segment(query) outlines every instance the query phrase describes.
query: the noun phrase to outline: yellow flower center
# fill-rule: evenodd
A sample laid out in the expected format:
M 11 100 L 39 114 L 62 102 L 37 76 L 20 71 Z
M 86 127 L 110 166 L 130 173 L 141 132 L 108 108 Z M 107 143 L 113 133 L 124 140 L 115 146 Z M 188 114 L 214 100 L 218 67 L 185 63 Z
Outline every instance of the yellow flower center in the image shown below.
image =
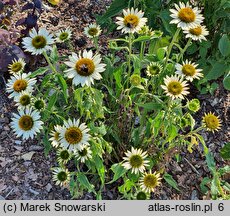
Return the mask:
M 62 182 L 66 181 L 67 179 L 67 173 L 63 171 L 59 172 L 57 175 L 57 179 Z
M 183 8 L 179 11 L 178 16 L 180 20 L 186 23 L 190 23 L 195 21 L 196 16 L 192 9 L 188 7 L 184 8 Z
M 124 25 L 127 26 L 127 27 L 132 29 L 133 28 L 137 27 L 139 23 L 139 19 L 138 16 L 137 16 L 133 14 L 130 14 L 124 17 Z
M 190 64 L 185 64 L 184 66 L 183 64 L 182 70 L 183 74 L 185 74 L 187 76 L 193 76 L 196 72 L 196 70 L 194 66 Z
M 133 168 L 138 168 L 142 166 L 143 164 L 143 158 L 139 155 L 132 155 L 129 160 L 130 164 Z
M 59 138 L 60 133 L 56 132 L 55 131 L 54 138 L 57 142 L 58 141 L 60 137 Z
M 21 63 L 20 62 L 16 62 L 11 65 L 11 70 L 16 73 L 20 71 L 23 67 Z
M 189 32 L 193 35 L 194 35 L 198 36 L 202 34 L 202 30 L 201 26 L 197 26 L 199 27 L 189 29 Z
M 181 94 L 181 93 L 183 89 L 183 87 L 181 83 L 177 81 L 171 81 L 168 85 L 167 87 L 169 92 L 174 95 L 178 95 Z
M 45 47 L 47 43 L 47 42 L 45 37 L 41 36 L 37 35 L 39 36 L 35 36 L 32 40 L 32 45 L 37 49 L 41 49 Z
M 28 95 L 23 95 L 20 97 L 20 101 L 19 101 L 21 105 L 26 106 L 30 104 L 30 96 Z
M 81 141 L 83 136 L 81 130 L 79 128 L 75 127 L 71 127 L 67 129 L 65 133 L 65 139 L 66 139 L 68 143 L 73 145 L 77 144 Z
M 87 76 L 91 75 L 94 71 L 95 70 L 95 66 L 93 60 L 86 58 L 82 58 L 78 60 L 75 66 L 75 68 L 78 74 L 82 76 Z
M 27 81 L 25 80 L 16 80 L 13 86 L 14 91 L 19 92 L 20 92 L 26 89 L 27 87 Z
M 62 32 L 59 37 L 60 40 L 63 41 L 67 39 L 69 35 L 67 32 Z
M 28 115 L 26 115 L 22 116 L 19 120 L 19 124 L 18 122 L 20 128 L 25 131 L 31 130 L 34 124 L 33 118 L 32 117 Z
M 146 187 L 150 189 L 151 189 L 155 188 L 158 184 L 158 179 L 156 175 L 154 174 L 147 174 L 144 178 L 144 182 L 143 182 L 145 186 Z
M 219 128 L 220 124 L 220 120 L 215 115 L 211 114 L 207 114 L 204 118 L 204 122 L 206 127 L 211 130 L 217 130 Z
M 98 33 L 98 29 L 96 28 L 91 28 L 88 30 L 88 34 L 91 36 L 96 36 Z

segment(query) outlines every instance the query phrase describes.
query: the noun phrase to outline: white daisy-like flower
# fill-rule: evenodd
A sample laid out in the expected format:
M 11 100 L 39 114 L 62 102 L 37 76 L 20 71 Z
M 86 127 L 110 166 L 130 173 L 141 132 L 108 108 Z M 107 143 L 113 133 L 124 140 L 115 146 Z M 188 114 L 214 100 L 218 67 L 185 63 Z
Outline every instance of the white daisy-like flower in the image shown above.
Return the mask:
M 84 145 L 87 145 L 90 138 L 90 134 L 88 134 L 89 129 L 87 127 L 85 123 L 80 124 L 80 121 L 75 119 L 71 120 L 69 118 L 69 120 L 64 122 L 64 126 L 61 128 L 60 133 L 60 146 L 73 152 L 76 150 L 82 150 L 84 147 Z
M 80 83 L 82 87 L 86 85 L 90 87 L 91 83 L 94 84 L 94 79 L 99 80 L 103 77 L 99 74 L 104 71 L 106 65 L 102 63 L 99 62 L 101 62 L 101 58 L 99 54 L 97 54 L 93 56 L 93 52 L 91 50 L 87 52 L 85 49 L 81 55 L 80 51 L 78 56 L 76 53 L 72 53 L 72 56 L 68 56 L 70 61 L 64 63 L 71 68 L 64 71 L 66 74 L 68 78 L 73 78 L 73 83 L 76 87 Z
M 160 183 L 161 177 L 160 179 L 160 174 L 156 172 L 152 173 L 150 169 L 150 172 L 148 173 L 144 173 L 140 180 L 140 187 L 143 191 L 147 193 L 154 192 L 154 190 Z
M 70 181 L 70 173 L 67 169 L 59 167 L 56 167 L 52 168 L 53 172 L 52 171 L 53 177 L 52 179 L 54 179 L 52 180 L 56 182 L 56 185 L 58 185 L 66 187 Z
M 128 170 L 131 169 L 131 172 L 137 174 L 140 172 L 143 173 L 145 169 L 149 162 L 146 158 L 148 156 L 147 153 L 148 152 L 144 152 L 140 149 L 134 149 L 132 146 L 131 151 L 128 151 L 124 154 L 127 156 L 122 158 L 125 160 L 122 164 L 123 167 Z
M 192 40 L 197 40 L 195 41 L 199 40 L 201 42 L 202 40 L 206 40 L 206 39 L 205 35 L 206 37 L 209 33 L 209 32 L 206 28 L 206 27 L 202 25 L 200 25 L 196 26 L 196 27 L 183 30 L 183 31 L 186 35 L 186 38 L 192 38 Z
M 44 28 L 39 29 L 38 33 L 34 27 L 30 32 L 29 35 L 31 37 L 27 37 L 23 38 L 22 44 L 24 45 L 25 51 L 31 52 L 33 55 L 37 55 L 41 54 L 46 51 L 52 49 L 51 45 L 54 43 L 54 40 L 51 34 Z
M 22 137 L 23 139 L 34 138 L 34 136 L 42 130 L 42 128 L 43 122 L 39 119 L 41 118 L 40 113 L 30 108 L 27 108 L 19 110 L 19 114 L 17 114 L 13 113 L 13 117 L 12 119 L 11 126 L 17 137 L 23 136 Z
M 78 160 L 79 160 L 83 163 L 87 160 L 93 159 L 92 158 L 92 151 L 90 150 L 90 146 L 88 145 L 84 145 L 83 149 L 75 151 L 75 155 Z
M 19 109 L 27 107 L 31 105 L 31 100 L 32 96 L 30 92 L 26 91 L 23 91 L 19 93 L 19 95 L 14 97 L 14 101 L 16 102 L 16 105 Z
M 197 69 L 198 64 L 192 63 L 191 61 L 185 60 L 182 65 L 178 63 L 176 63 L 175 68 L 176 66 L 176 71 L 175 73 L 179 75 L 186 77 L 184 78 L 192 82 L 194 78 L 195 79 L 199 79 L 204 76 L 203 75 L 202 73 L 199 73 L 203 70 L 201 69 Z
M 59 163 L 60 164 L 65 164 L 71 159 L 72 155 L 73 154 L 66 149 L 59 148 L 57 152 L 57 160 Z
M 172 77 L 167 76 L 164 79 L 164 84 L 166 85 L 161 85 L 161 86 L 165 91 L 166 95 L 171 97 L 173 99 L 179 98 L 183 99 L 185 95 L 189 94 L 187 85 L 188 85 L 187 81 L 183 81 L 183 76 L 179 76 L 175 75 L 176 76 L 170 76 Z
M 48 140 L 51 141 L 51 145 L 56 148 L 60 146 L 60 137 L 61 139 L 60 134 L 60 132 L 62 128 L 60 125 L 56 125 L 55 127 L 54 125 L 54 129 L 55 130 L 51 131 L 50 136 L 52 137 Z
M 93 38 L 98 37 L 101 33 L 102 30 L 101 29 L 99 25 L 95 24 L 92 24 L 88 25 L 88 26 L 84 28 L 84 34 L 89 38 Z
M 182 2 L 179 2 L 179 5 L 175 4 L 175 8 L 177 9 L 170 9 L 170 12 L 173 14 L 169 15 L 174 19 L 169 23 L 172 23 L 177 24 L 178 29 L 179 27 L 183 29 L 188 29 L 197 27 L 202 22 L 204 18 L 201 13 L 201 9 L 200 11 L 197 7 L 192 8 L 188 1 L 186 4 Z
M 150 63 L 147 67 L 147 68 L 146 72 L 148 76 L 156 76 L 160 74 L 162 72 L 163 68 L 161 64 L 157 62 L 154 62 Z
M 24 91 L 31 92 L 33 91 L 33 87 L 36 82 L 36 79 L 34 78 L 29 78 L 29 75 L 32 73 L 25 74 L 27 73 L 22 73 L 20 74 L 16 74 L 12 75 L 10 80 L 8 82 L 6 86 L 6 90 L 9 94 L 10 92 L 9 98 L 16 97 L 14 96 L 19 96 L 20 92 Z
M 26 64 L 24 60 L 25 59 L 19 58 L 18 60 L 14 59 L 11 64 L 8 65 L 9 73 L 14 74 L 20 73 L 23 72 L 24 68 Z
M 71 30 L 67 27 L 64 31 L 64 29 L 57 32 L 56 35 L 56 42 L 60 43 L 70 40 L 70 39 L 72 35 L 72 34 Z
M 118 25 L 117 29 L 122 31 L 124 33 L 133 33 L 137 32 L 146 24 L 147 20 L 148 19 L 143 17 L 144 13 L 144 12 L 140 11 L 142 10 L 138 11 L 137 7 L 134 11 L 134 8 L 130 8 L 132 9 L 123 10 L 123 13 L 124 17 L 116 17 L 117 20 L 119 20 L 115 23 Z

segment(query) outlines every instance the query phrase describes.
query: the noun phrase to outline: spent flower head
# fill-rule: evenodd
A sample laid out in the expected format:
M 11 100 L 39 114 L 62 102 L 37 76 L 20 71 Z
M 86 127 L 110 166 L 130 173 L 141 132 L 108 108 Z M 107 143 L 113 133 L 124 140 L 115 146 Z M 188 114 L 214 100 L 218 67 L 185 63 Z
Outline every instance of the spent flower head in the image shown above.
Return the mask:
M 66 29 L 63 29 L 57 32 L 56 35 L 56 42 L 60 43 L 70 40 L 71 36 L 72 36 L 72 32 L 71 32 L 70 28 L 67 27 Z
M 151 62 L 147 67 L 147 68 L 146 72 L 148 76 L 156 76 L 160 74 L 162 72 L 163 68 L 161 64 L 157 62 Z
M 197 99 L 193 99 L 189 101 L 188 101 L 186 105 L 189 110 L 193 112 L 197 112 L 200 108 L 200 101 Z
M 141 79 L 140 75 L 136 74 L 132 74 L 134 75 L 131 75 L 130 79 L 130 83 L 134 86 L 138 86 L 142 84 L 141 83 L 142 79 Z
M 101 33 L 102 30 L 101 29 L 99 25 L 95 24 L 89 24 L 88 26 L 84 28 L 84 34 L 89 38 L 93 38 L 98 37 Z
M 149 200 L 150 198 L 150 193 L 148 193 L 142 190 L 138 190 L 137 192 L 136 190 L 135 196 L 134 196 L 136 200 Z
M 72 155 L 73 154 L 66 149 L 59 148 L 57 151 L 57 160 L 59 163 L 60 164 L 65 164 L 71 159 Z
M 69 184 L 70 180 L 70 174 L 68 170 L 64 168 L 58 167 L 54 167 L 56 168 L 52 168 L 53 172 L 52 171 L 53 175 L 53 181 L 57 182 L 56 183 L 56 185 L 65 186 L 65 187 Z

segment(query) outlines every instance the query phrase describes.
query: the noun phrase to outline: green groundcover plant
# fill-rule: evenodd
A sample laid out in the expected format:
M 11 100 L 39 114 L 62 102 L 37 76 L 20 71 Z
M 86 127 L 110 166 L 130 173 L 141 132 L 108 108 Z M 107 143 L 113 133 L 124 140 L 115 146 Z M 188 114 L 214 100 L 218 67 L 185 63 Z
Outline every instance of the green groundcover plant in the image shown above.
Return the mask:
M 19 111 L 13 114 L 11 126 L 17 136 L 25 140 L 37 137 L 45 146 L 46 156 L 52 148 L 56 151 L 58 166 L 52 168 L 53 178 L 56 184 L 69 189 L 73 198 L 81 196 L 85 190 L 94 193 L 97 200 L 102 198 L 101 192 L 107 184 L 117 183 L 118 190 L 123 199 L 149 199 L 152 192 L 161 184 L 163 179 L 178 191 L 178 186 L 170 174 L 166 173 L 163 165 L 165 156 L 186 149 L 188 154 L 198 147 L 202 149 L 210 167 L 215 180 L 207 179 L 202 184 L 202 189 L 207 191 L 210 181 L 214 198 L 228 199 L 229 195 L 229 184 L 222 185 L 221 176 L 210 161 L 209 151 L 200 132 L 206 130 L 214 133 L 221 128 L 221 119 L 212 111 L 205 113 L 198 123 L 193 117 L 200 108 L 200 102 L 197 98 L 187 99 L 190 93 L 191 83 L 195 80 L 202 80 L 203 75 L 202 70 L 196 60 L 187 58 L 185 54 L 191 43 L 204 41 L 209 33 L 203 23 L 204 19 L 201 9 L 188 3 L 179 2 L 169 9 L 171 19 L 169 24 L 177 28 L 169 43 L 164 46 L 159 46 L 165 34 L 160 29 L 153 30 L 147 25 L 149 20 L 145 16 L 142 10 L 132 7 L 123 10 L 123 13 L 116 17 L 117 30 L 121 32 L 121 37 L 108 41 L 109 52 L 101 54 L 98 42 L 102 29 L 98 24 L 92 23 L 85 28 L 84 33 L 94 42 L 95 50 L 83 50 L 76 52 L 71 44 L 71 28 L 63 29 L 53 35 L 44 28 L 32 29 L 27 37 L 22 38 L 23 49 L 33 55 L 43 55 L 48 65 L 28 73 L 24 73 L 25 62 L 22 58 L 16 59 L 8 66 L 11 77 L 8 81 L 6 89 Z M 69 49 L 69 55 L 60 55 L 57 48 L 57 43 L 65 43 Z M 186 44 L 180 45 L 180 38 L 187 40 Z M 221 172 L 230 172 L 227 165 Z

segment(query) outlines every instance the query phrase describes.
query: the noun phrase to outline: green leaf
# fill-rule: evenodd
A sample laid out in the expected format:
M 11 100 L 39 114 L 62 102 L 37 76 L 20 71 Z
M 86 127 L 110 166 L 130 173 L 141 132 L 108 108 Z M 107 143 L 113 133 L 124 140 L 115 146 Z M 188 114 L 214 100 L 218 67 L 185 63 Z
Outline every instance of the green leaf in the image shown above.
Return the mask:
M 141 36 L 136 39 L 132 41 L 134 42 L 132 43 L 140 42 L 149 41 L 151 38 L 151 36 Z
M 157 51 L 157 57 L 160 61 L 164 59 L 166 52 L 165 48 L 159 48 Z
M 230 91 L 230 74 L 229 74 L 224 78 L 223 82 L 224 88 L 229 91 Z
M 101 25 L 102 24 L 109 18 L 116 15 L 117 14 L 123 9 L 127 7 L 129 1 L 119 0 L 114 0 L 108 9 L 102 16 L 97 19 L 97 23 Z
M 220 175 L 227 174 L 225 173 L 230 173 L 230 166 L 228 165 L 227 165 L 224 167 L 219 169 L 218 171 Z
M 49 153 L 52 148 L 50 141 L 48 139 L 48 133 L 46 133 L 43 138 L 44 150 L 45 156 L 47 157 Z
M 80 184 L 82 186 L 88 190 L 88 192 L 92 192 L 96 193 L 94 189 L 94 185 L 90 184 L 90 181 L 89 183 L 88 179 L 85 174 L 84 174 L 80 172 L 78 172 L 77 175 L 77 180 Z
M 48 68 L 46 67 L 42 67 L 40 68 L 29 75 L 28 77 L 31 78 L 37 77 L 39 75 L 43 75 L 47 70 L 48 72 Z
M 143 108 L 148 111 L 154 110 L 158 110 L 162 109 L 162 104 L 161 104 L 154 102 L 148 102 L 150 103 L 141 104 L 143 103 L 138 103 L 136 104 L 140 107 L 144 107 Z
M 207 155 L 209 151 L 205 143 L 204 138 L 200 135 L 196 133 L 194 135 L 199 139 L 204 149 L 204 154 Z
M 165 173 L 163 177 L 166 182 L 171 186 L 178 191 L 180 191 L 178 187 L 177 183 L 170 174 L 166 173 Z
M 125 174 L 127 171 L 121 164 L 113 164 L 111 168 L 111 169 L 114 173 L 114 175 L 113 179 L 109 182 L 106 184 L 110 184 L 114 182 Z
M 211 152 L 209 152 L 206 156 L 206 161 L 209 169 L 214 175 L 216 172 L 216 165 L 214 159 L 214 158 Z
M 226 72 L 229 67 L 226 65 L 222 63 L 216 62 L 213 66 L 212 68 L 205 77 L 207 80 L 211 80 L 216 79 L 222 76 Z
M 105 179 L 105 169 L 101 158 L 97 155 L 98 156 L 94 157 L 94 161 L 96 166 L 96 168 L 100 177 L 102 184 L 103 185 L 104 185 Z
M 124 184 L 122 186 L 118 187 L 119 192 L 123 194 L 126 193 L 128 193 L 132 188 L 133 187 L 137 184 L 135 183 L 128 179 L 129 180 L 126 180 Z
M 56 45 L 54 45 L 50 55 L 50 60 L 51 58 L 52 63 L 56 63 L 59 59 L 58 53 Z
M 68 98 L 67 93 L 67 89 L 68 87 L 65 80 L 62 76 L 61 74 L 57 74 L 59 84 L 60 84 L 62 91 L 62 92 L 64 96 L 65 101 L 67 104 L 68 101 L 67 96 Z
M 224 147 L 220 150 L 221 157 L 225 160 L 230 160 L 230 142 L 226 143 Z
M 116 86 L 117 84 L 118 89 L 122 89 L 122 83 L 121 85 L 122 78 L 121 73 L 122 75 L 122 70 L 123 69 L 119 68 L 116 70 L 115 71 L 113 74 L 116 81 Z
M 206 185 L 211 182 L 211 179 L 207 177 L 204 177 L 201 182 L 200 187 L 202 193 L 205 194 L 209 191 L 209 189 Z
M 49 99 L 49 101 L 47 107 L 47 111 L 44 112 L 44 120 L 48 119 L 50 115 L 50 112 L 53 107 L 55 104 L 57 100 L 57 92 L 55 92 Z
M 167 141 L 170 142 L 178 135 L 178 131 L 176 126 L 172 125 L 170 125 L 167 129 L 168 134 L 168 138 Z
M 227 35 L 228 34 L 224 34 L 219 41 L 218 46 L 219 49 L 221 53 L 224 57 L 228 56 L 230 53 L 230 41 Z

